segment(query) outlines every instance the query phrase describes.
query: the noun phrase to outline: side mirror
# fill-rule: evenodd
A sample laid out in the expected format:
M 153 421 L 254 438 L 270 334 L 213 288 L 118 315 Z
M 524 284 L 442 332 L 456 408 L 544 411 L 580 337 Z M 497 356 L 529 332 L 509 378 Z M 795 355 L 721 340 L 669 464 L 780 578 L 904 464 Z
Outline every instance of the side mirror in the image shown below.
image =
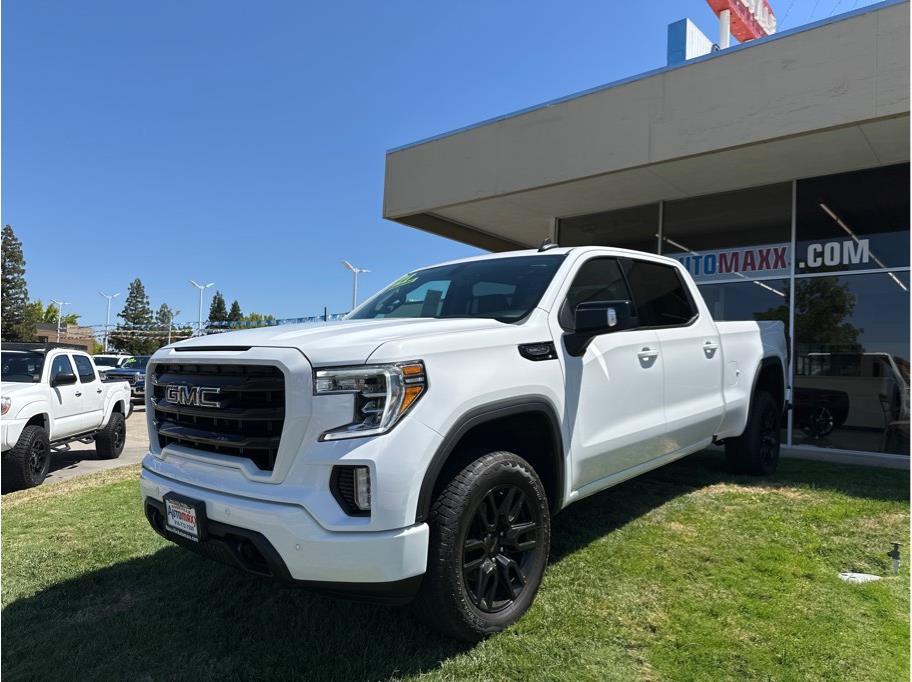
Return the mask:
M 575 316 L 575 333 L 591 333 L 595 335 L 628 329 L 635 325 L 631 301 L 592 301 L 581 303 L 577 306 Z
M 575 326 L 572 332 L 565 335 L 564 340 L 568 351 L 571 355 L 578 356 L 582 355 L 592 338 L 599 335 L 638 327 L 638 319 L 634 316 L 632 303 L 626 299 L 617 301 L 593 301 L 581 303 L 577 306 L 575 313 Z
M 51 386 L 54 387 L 70 385 L 75 384 L 77 380 L 76 375 L 70 372 L 60 372 L 51 381 Z

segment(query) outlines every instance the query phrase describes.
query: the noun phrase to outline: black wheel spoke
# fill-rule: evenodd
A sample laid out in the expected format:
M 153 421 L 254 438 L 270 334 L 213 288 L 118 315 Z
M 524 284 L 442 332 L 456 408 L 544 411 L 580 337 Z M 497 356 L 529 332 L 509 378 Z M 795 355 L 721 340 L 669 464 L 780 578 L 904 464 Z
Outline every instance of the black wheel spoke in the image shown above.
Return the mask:
M 496 530 L 498 512 L 497 505 L 494 499 L 493 489 L 485 496 L 479 509 L 479 519 L 486 530 L 491 531 Z
M 525 586 L 526 582 L 525 575 L 519 565 L 515 560 L 502 555 L 497 558 L 499 572 L 504 584 L 509 591 L 513 599 L 517 597 Z
M 534 536 L 523 539 L 523 536 L 527 536 L 537 529 L 537 523 L 530 521 L 511 525 L 504 534 L 504 544 L 518 551 L 526 551 L 536 546 L 536 540 Z
M 509 488 L 500 505 L 498 510 L 498 514 L 501 520 L 506 520 L 507 523 L 512 523 L 519 515 L 525 502 L 525 495 L 521 490 L 515 487 Z
M 490 610 L 494 602 L 494 595 L 496 591 L 498 578 L 495 564 L 489 560 L 485 560 L 480 566 L 478 570 L 478 574 L 475 604 L 483 610 Z
M 495 612 L 505 609 L 515 601 L 527 585 L 526 570 L 539 548 L 540 514 L 532 505 L 526 491 L 515 485 L 501 485 L 490 490 L 482 497 L 469 521 L 467 535 L 463 541 L 462 565 L 463 579 L 471 602 L 483 612 Z

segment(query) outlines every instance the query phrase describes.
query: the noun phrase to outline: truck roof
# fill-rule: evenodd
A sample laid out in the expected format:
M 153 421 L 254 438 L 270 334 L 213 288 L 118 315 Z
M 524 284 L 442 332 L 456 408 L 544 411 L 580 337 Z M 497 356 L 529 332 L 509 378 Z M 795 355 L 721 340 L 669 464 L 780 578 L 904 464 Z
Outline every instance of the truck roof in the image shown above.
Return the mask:
M 85 352 L 85 347 L 80 345 L 54 342 L 5 342 L 0 345 L 0 350 L 28 351 L 33 352 L 47 352 L 54 349 L 62 349 L 75 350 Z

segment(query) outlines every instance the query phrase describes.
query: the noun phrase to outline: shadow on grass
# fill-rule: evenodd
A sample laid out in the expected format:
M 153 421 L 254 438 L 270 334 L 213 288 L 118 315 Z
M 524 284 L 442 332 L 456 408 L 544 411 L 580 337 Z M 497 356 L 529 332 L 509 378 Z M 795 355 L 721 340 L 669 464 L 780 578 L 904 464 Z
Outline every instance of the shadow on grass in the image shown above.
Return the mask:
M 762 489 L 803 489 L 835 492 L 846 496 L 891 501 L 909 500 L 909 471 L 854 466 L 788 458 L 781 460 L 777 473 L 768 477 L 737 476 L 728 470 L 722 451 L 704 451 L 655 470 L 573 504 L 554 518 L 552 528 L 551 564 L 677 497 L 705 487 L 720 484 L 731 484 Z
M 408 610 L 337 600 L 259 580 L 169 545 L 152 555 L 120 563 L 48 588 L 35 595 L 12 603 L 2 612 L 3 671 L 10 679 L 48 677 L 126 678 L 249 677 L 300 677 L 308 679 L 383 679 L 432 670 L 448 658 L 468 650 L 469 646 L 441 638 L 414 620 Z M 553 520 L 552 563 L 674 498 L 706 486 L 725 483 L 765 487 L 810 487 L 837 491 L 845 495 L 892 500 L 908 499 L 908 472 L 867 469 L 785 459 L 778 475 L 763 480 L 729 475 L 719 453 L 702 453 L 647 474 L 574 505 Z

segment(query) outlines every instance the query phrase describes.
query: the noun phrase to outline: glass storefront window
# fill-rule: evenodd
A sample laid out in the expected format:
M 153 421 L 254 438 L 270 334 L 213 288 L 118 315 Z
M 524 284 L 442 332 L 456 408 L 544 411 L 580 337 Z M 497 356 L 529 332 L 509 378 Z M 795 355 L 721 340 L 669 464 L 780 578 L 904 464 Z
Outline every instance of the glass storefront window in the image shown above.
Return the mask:
M 787 330 L 789 323 L 788 309 L 789 301 L 789 284 L 787 279 L 699 285 L 699 289 L 714 319 L 718 321 L 757 320 L 778 320 L 783 322 Z
M 659 229 L 659 203 L 593 214 L 560 219 L 558 227 L 558 243 L 562 246 L 575 246 L 594 245 L 611 246 L 653 253 L 657 253 L 657 236 Z
M 791 182 L 773 185 L 669 202 L 664 205 L 662 253 L 680 260 L 699 284 L 715 281 L 740 279 L 751 280 L 763 277 L 790 277 L 790 254 L 792 189 Z
M 780 320 L 793 331 L 791 445 L 909 455 L 910 265 L 909 163 L 673 201 L 559 220 L 560 245 L 610 245 L 655 252 L 659 234 L 659 251 L 680 261 L 693 276 L 715 320 Z
M 793 433 L 793 444 L 909 455 L 909 272 L 885 272 L 869 274 L 798 278 L 795 285 L 795 359 Z
M 831 272 L 909 266 L 909 191 L 910 173 L 908 164 L 899 165 L 798 181 L 796 238 L 797 246 L 796 273 Z

